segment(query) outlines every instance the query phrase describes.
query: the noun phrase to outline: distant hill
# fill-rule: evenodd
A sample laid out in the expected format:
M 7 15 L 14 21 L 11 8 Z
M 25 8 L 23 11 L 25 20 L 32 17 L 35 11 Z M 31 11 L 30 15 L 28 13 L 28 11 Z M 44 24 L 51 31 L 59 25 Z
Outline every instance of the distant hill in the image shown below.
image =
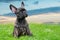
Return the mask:
M 52 12 L 50 13 L 60 12 L 60 7 L 49 7 L 51 8 L 47 8 L 41 9 L 31 10 L 27 11 L 27 12 L 29 16 L 32 15 L 40 14 L 44 13 L 48 13 Z M 11 13 L 7 13 L 7 14 L 2 15 L 4 16 L 15 16 L 15 14 Z
M 46 13 L 51 13 L 60 12 L 60 7 L 51 7 L 49 8 L 40 9 L 32 10 L 28 11 L 28 14 L 31 15 L 39 14 Z
M 12 17 L 16 16 L 14 13 L 8 13 L 1 16 L 14 16 Z

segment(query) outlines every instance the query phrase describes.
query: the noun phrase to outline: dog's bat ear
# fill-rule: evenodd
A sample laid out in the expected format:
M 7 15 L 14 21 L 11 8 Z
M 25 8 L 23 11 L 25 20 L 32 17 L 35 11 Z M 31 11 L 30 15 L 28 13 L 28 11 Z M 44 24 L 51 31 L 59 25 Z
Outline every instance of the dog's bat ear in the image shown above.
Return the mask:
M 23 8 L 25 6 L 23 1 L 22 0 L 21 7 Z
M 16 13 L 17 9 L 16 7 L 11 4 L 9 5 L 11 6 L 9 6 L 12 12 L 15 13 Z

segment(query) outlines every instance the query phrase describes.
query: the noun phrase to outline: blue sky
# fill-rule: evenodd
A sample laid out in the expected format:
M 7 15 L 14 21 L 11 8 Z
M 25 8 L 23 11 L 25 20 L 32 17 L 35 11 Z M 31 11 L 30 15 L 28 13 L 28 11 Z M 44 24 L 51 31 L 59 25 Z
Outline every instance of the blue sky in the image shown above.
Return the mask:
M 60 0 L 26 0 L 25 2 L 24 0 L 25 6 L 25 8 L 28 10 L 32 10 L 44 8 L 55 7 L 60 7 Z M 16 6 L 17 8 L 21 6 L 20 5 L 21 1 L 17 1 L 5 2 L 1 1 L 3 2 L 0 2 L 0 15 L 5 14 L 11 12 L 9 8 L 9 5 L 12 4 Z

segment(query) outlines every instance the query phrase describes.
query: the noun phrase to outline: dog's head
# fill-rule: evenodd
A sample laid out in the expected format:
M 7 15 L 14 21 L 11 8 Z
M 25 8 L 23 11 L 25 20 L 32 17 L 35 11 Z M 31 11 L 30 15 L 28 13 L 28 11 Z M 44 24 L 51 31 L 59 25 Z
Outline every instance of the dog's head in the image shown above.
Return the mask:
M 20 8 L 17 8 L 11 4 L 9 5 L 11 6 L 9 6 L 12 12 L 16 14 L 17 18 L 23 18 L 27 17 L 27 13 L 25 8 L 24 7 L 24 3 L 22 1 L 21 6 Z

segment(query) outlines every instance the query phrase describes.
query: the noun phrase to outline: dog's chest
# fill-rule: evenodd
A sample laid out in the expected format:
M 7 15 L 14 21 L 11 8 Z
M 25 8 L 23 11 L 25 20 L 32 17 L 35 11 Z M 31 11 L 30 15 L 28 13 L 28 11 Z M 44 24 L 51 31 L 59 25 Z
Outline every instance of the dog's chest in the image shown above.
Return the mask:
M 25 20 L 23 21 L 17 22 L 16 20 L 15 26 L 17 27 L 21 27 L 19 28 L 24 27 L 26 27 L 28 25 L 26 21 Z

